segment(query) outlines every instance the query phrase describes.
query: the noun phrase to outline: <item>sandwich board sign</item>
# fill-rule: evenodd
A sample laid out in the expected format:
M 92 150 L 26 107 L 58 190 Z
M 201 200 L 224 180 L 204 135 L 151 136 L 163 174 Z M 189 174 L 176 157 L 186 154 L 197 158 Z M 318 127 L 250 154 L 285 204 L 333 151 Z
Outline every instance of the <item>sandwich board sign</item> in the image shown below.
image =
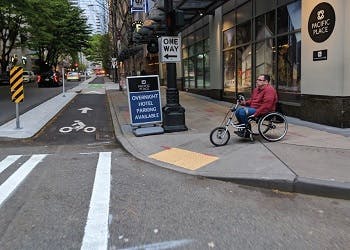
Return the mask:
M 181 38 L 178 36 L 164 36 L 159 38 L 160 58 L 161 62 L 166 63 L 180 62 L 181 60 Z
M 131 125 L 136 128 L 133 131 L 136 136 L 164 133 L 163 127 L 156 126 L 162 123 L 162 111 L 160 91 L 159 76 L 157 75 L 146 75 L 144 76 L 131 76 L 127 77 L 127 86 L 129 109 Z

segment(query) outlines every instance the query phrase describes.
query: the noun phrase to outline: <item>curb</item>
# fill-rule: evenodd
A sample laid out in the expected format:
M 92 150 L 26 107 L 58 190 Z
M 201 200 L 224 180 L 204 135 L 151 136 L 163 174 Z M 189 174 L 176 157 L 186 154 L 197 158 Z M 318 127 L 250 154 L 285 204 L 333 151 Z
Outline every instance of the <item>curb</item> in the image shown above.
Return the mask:
M 276 189 L 283 192 L 306 194 L 339 199 L 350 200 L 350 183 L 341 183 L 339 182 L 308 178 L 296 176 L 294 181 L 290 181 L 282 179 L 264 179 L 242 178 L 238 178 L 200 175 L 195 172 L 190 172 L 185 170 L 181 171 L 174 166 L 162 164 L 154 160 L 145 158 L 145 156 L 140 153 L 135 151 L 133 146 L 126 137 L 122 129 L 118 115 L 110 99 L 111 98 L 107 91 L 107 97 L 110 109 L 116 139 L 121 145 L 123 149 L 136 158 L 142 161 L 149 163 L 153 165 L 180 173 L 187 174 L 201 178 L 213 179 L 218 180 L 235 183 L 235 184 L 268 189 L 272 190 Z
M 332 181 L 316 179 L 309 178 L 303 177 L 298 177 L 294 184 L 294 192 L 313 195 L 341 199 L 350 200 L 350 183 L 344 183 Z

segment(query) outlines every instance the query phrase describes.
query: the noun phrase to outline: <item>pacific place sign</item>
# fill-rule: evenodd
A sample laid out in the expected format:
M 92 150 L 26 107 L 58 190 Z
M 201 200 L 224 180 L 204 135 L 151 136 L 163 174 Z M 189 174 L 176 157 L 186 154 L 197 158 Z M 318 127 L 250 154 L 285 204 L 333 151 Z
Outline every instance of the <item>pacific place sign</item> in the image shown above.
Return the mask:
M 317 5 L 312 11 L 309 18 L 308 25 L 308 31 L 311 38 L 314 42 L 320 43 L 326 41 L 331 35 L 334 29 L 336 17 L 335 16 L 335 12 L 333 8 L 330 4 L 326 2 L 322 2 Z

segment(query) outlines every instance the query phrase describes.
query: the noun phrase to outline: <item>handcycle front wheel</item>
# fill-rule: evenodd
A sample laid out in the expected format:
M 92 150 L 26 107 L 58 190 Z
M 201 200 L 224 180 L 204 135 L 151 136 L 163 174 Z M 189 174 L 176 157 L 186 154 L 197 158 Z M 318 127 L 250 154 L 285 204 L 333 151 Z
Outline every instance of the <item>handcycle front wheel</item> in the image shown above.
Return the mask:
M 210 140 L 213 145 L 217 146 L 221 146 L 226 145 L 230 138 L 230 133 L 228 129 L 224 127 L 218 127 L 214 129 L 213 129 L 210 134 Z
M 277 112 L 273 112 L 264 116 L 259 120 L 258 127 L 259 132 L 262 137 L 266 140 L 271 142 L 275 142 L 280 140 L 286 135 L 288 128 L 288 124 L 286 119 L 285 116 Z

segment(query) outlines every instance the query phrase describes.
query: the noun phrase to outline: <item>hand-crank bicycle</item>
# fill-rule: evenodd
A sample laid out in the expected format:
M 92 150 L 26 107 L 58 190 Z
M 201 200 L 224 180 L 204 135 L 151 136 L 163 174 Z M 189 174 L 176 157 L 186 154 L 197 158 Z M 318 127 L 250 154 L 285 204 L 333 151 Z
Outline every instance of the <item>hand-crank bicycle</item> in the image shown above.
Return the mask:
M 230 138 L 230 134 L 229 127 L 231 126 L 235 129 L 235 133 L 236 133 L 243 137 L 248 138 L 252 141 L 254 141 L 254 136 L 259 135 L 259 134 L 266 140 L 272 142 L 278 141 L 282 139 L 286 134 L 288 129 L 288 123 L 286 117 L 282 114 L 278 112 L 270 112 L 262 116 L 258 117 L 248 117 L 248 125 L 243 124 L 239 124 L 237 118 L 236 120 L 235 112 L 239 107 L 241 102 L 244 101 L 244 96 L 240 95 L 239 94 L 236 104 L 234 104 L 228 110 L 224 119 L 221 123 L 220 126 L 213 129 L 210 134 L 210 140 L 213 145 L 217 146 L 221 146 L 226 145 Z

